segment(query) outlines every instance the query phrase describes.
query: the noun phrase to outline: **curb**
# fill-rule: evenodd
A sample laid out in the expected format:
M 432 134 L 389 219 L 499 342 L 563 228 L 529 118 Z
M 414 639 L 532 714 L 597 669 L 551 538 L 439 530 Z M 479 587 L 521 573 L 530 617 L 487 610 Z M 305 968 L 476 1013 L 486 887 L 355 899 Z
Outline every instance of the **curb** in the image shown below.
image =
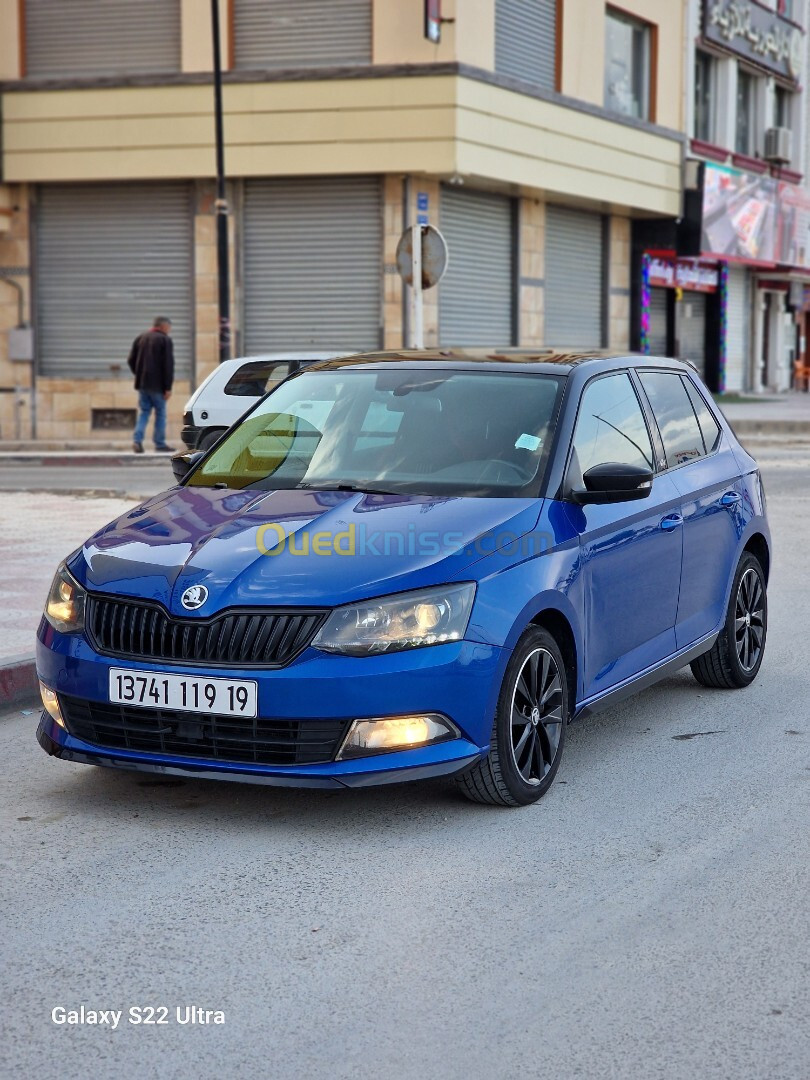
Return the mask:
M 146 454 L 136 455 L 132 453 L 110 454 L 35 452 L 0 452 L 0 463 L 64 467 L 77 466 L 81 467 L 94 466 L 119 466 L 128 467 L 146 465 L 151 466 L 170 465 L 171 455 Z
M 0 660 L 0 708 L 18 707 L 38 703 L 39 699 L 38 681 L 36 674 L 35 659 L 31 657 L 13 657 Z
M 804 436 L 810 438 L 810 421 L 784 421 L 745 419 L 727 420 L 736 435 Z

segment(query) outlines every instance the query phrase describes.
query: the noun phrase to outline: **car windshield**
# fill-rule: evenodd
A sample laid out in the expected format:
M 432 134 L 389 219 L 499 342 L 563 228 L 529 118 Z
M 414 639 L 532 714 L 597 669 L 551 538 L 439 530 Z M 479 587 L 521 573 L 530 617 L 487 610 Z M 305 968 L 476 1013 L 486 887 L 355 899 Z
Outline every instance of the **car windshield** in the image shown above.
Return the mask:
M 289 380 L 262 400 L 186 481 L 193 486 L 276 489 L 301 488 L 433 495 L 512 496 L 534 494 L 545 464 L 563 381 L 558 375 L 389 368 L 372 370 L 340 369 L 305 372 Z

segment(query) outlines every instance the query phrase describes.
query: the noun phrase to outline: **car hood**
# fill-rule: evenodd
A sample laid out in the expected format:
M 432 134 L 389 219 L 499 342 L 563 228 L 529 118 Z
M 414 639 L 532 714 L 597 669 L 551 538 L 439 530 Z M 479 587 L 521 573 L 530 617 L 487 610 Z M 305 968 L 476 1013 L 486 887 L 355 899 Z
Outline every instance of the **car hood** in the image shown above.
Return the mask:
M 72 571 L 88 589 L 158 601 L 172 613 L 187 614 L 179 599 L 190 585 L 206 585 L 209 597 L 196 613 L 203 617 L 226 607 L 275 604 L 331 606 L 365 598 L 456 580 L 464 570 L 535 527 L 542 507 L 541 499 L 451 498 L 296 490 L 254 491 L 180 487 L 154 497 L 106 526 L 87 541 L 69 564 Z

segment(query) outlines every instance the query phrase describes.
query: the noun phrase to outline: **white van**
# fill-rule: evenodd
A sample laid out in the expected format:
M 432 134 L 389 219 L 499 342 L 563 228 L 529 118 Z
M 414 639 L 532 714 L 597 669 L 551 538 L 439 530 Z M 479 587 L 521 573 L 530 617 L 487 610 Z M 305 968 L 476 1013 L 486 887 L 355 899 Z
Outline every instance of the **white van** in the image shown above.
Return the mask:
M 238 358 L 222 362 L 200 385 L 185 404 L 181 436 L 188 450 L 206 450 L 261 397 L 290 374 L 301 367 L 318 361 L 352 355 L 348 353 L 285 352 Z

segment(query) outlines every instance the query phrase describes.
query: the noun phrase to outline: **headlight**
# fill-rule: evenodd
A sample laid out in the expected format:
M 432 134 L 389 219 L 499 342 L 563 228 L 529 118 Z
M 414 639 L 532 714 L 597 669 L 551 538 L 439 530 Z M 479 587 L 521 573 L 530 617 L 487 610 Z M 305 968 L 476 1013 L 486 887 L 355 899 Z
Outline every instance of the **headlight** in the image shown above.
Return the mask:
M 44 614 L 49 623 L 60 633 L 74 633 L 83 630 L 86 592 L 69 573 L 63 562 L 57 570 L 46 604 Z
M 475 593 L 475 583 L 464 583 L 411 592 L 335 609 L 312 643 L 314 647 L 324 651 L 356 656 L 362 656 L 434 645 L 462 639 L 466 630 Z

